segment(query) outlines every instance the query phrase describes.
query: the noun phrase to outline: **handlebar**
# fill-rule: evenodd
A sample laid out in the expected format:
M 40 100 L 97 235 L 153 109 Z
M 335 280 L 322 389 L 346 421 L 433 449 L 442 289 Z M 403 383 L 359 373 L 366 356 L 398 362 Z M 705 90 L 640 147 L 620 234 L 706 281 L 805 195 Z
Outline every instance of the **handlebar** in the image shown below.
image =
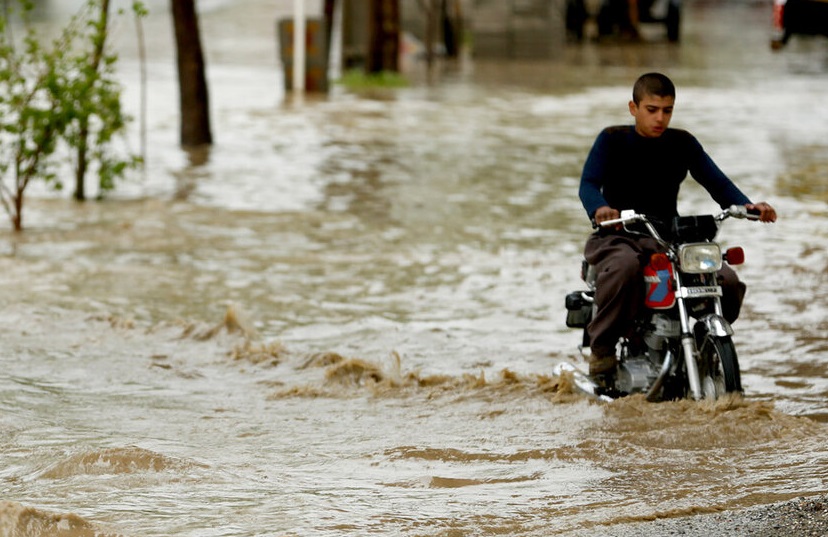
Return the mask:
M 732 205 L 714 217 L 717 222 L 721 222 L 727 218 L 731 218 L 754 220 L 759 220 L 760 211 L 756 209 L 747 209 L 747 207 L 740 205 Z M 645 215 L 637 213 L 633 210 L 622 210 L 620 218 L 603 221 L 598 225 L 601 227 L 610 227 L 620 224 L 624 225 L 637 222 L 650 223 L 648 217 Z
M 634 210 L 622 210 L 620 218 L 614 219 L 606 220 L 598 224 L 601 227 L 608 227 L 620 224 L 625 224 L 643 221 L 648 221 L 646 216 L 635 212 Z
M 646 230 L 646 234 L 652 237 L 660 244 L 669 250 L 669 242 L 662 238 L 655 224 L 645 215 L 637 213 L 633 210 L 622 210 L 620 218 L 603 221 L 599 225 L 604 228 L 622 225 L 628 231 L 637 234 L 642 232 L 637 231 L 633 231 L 627 228 L 628 224 L 640 223 Z M 717 229 L 722 222 L 728 218 L 759 220 L 760 211 L 755 209 L 749 210 L 745 206 L 739 205 L 732 205 L 719 214 L 712 217 L 715 222 Z
M 603 221 L 599 225 L 602 227 L 607 227 L 619 225 L 623 225 L 626 230 L 626 225 L 632 223 L 641 222 L 647 230 L 647 232 L 661 244 L 666 246 L 667 243 L 663 240 L 653 224 L 649 220 L 646 215 L 636 213 L 634 210 L 622 210 L 620 218 Z

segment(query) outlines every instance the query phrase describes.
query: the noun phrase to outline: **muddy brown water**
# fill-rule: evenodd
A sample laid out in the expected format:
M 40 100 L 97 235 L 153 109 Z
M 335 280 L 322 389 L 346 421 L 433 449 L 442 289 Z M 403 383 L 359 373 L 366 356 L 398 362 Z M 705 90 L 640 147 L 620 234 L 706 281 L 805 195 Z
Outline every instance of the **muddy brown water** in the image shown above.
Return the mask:
M 357 94 L 338 88 L 328 97 L 285 98 L 273 43 L 273 20 L 289 12 L 290 2 L 205 3 L 203 21 L 209 60 L 216 145 L 204 155 L 187 155 L 178 150 L 175 82 L 164 12 L 150 16 L 148 167 L 105 202 L 79 205 L 37 189 L 26 204 L 26 233 L 0 239 L 0 324 L 3 346 L 0 382 L 0 526 L 2 535 L 252 536 L 266 535 L 549 535 L 564 531 L 596 535 L 616 524 L 766 504 L 828 490 L 828 308 L 828 105 L 828 40 L 796 40 L 780 54 L 768 50 L 768 12 L 763 3 L 687 3 L 683 43 L 670 47 L 653 28 L 646 45 L 569 45 L 557 61 L 507 64 L 477 61 L 440 66 L 430 85 L 415 67 L 410 88 Z M 628 122 L 629 86 L 639 73 L 657 68 L 671 74 L 680 87 L 673 126 L 690 129 L 749 196 L 774 202 L 781 219 L 773 226 L 729 221 L 722 241 L 745 246 L 748 262 L 738 270 L 750 287 L 736 337 L 746 393 L 740 400 L 647 404 L 639 396 L 603 405 L 579 396 L 550 372 L 559 361 L 578 362 L 579 333 L 564 328 L 563 295 L 578 286 L 579 254 L 589 228 L 575 195 L 581 166 L 595 134 L 607 124 Z M 139 94 L 130 23 L 124 23 L 118 40 L 128 104 L 137 111 Z M 689 183 L 682 191 L 681 211 L 707 213 L 717 210 L 700 189 Z

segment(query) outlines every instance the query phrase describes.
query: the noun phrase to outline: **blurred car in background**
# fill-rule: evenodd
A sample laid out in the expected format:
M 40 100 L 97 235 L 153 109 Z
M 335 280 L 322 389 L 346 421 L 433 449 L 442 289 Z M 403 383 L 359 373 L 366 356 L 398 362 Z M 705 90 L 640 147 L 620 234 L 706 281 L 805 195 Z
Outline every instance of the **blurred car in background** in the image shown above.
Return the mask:
M 773 9 L 773 33 L 771 39 L 771 45 L 773 49 L 780 49 L 787 43 L 792 35 L 821 35 L 828 36 L 828 0 L 774 0 Z
M 585 23 L 590 20 L 594 20 L 597 27 L 598 38 L 617 36 L 622 38 L 639 39 L 639 25 L 643 23 L 656 23 L 665 25 L 668 41 L 679 42 L 680 30 L 681 6 L 682 0 L 566 0 L 566 26 L 569 35 L 578 40 L 583 39 Z

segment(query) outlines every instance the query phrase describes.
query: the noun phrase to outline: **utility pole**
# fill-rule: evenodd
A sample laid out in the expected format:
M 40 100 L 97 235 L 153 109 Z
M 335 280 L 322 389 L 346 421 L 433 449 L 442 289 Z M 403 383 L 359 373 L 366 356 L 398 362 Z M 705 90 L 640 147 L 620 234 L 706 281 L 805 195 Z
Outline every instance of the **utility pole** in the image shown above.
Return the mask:
M 400 0 L 370 0 L 368 52 L 366 59 L 366 73 L 378 73 L 384 71 L 399 72 L 399 64 L 400 16 Z
M 293 91 L 297 94 L 302 94 L 305 90 L 305 84 L 306 44 L 306 21 L 304 0 L 294 0 L 293 46 L 293 68 L 292 79 Z

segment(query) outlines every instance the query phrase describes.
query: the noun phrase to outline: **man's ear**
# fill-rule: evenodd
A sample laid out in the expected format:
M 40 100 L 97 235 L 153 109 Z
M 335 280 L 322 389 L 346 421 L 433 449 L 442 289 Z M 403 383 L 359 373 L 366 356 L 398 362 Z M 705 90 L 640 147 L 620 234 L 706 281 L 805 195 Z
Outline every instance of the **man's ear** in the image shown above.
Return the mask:
M 629 109 L 630 113 L 632 116 L 636 116 L 637 110 L 637 106 L 633 100 L 629 101 Z

